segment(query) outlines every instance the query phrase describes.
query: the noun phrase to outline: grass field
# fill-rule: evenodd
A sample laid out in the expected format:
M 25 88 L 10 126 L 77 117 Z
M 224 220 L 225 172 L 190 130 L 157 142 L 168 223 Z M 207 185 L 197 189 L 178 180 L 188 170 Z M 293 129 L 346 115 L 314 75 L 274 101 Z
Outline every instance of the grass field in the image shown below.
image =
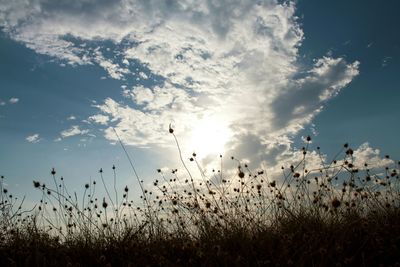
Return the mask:
M 354 152 L 346 143 L 332 161 L 327 163 L 321 158 L 320 168 L 308 169 L 309 138 L 300 161 L 281 168 L 279 177 L 269 175 L 263 170 L 252 170 L 249 166 L 234 158 L 237 168 L 234 173 L 216 169 L 212 176 L 204 175 L 194 153 L 189 160 L 199 168 L 200 177 L 193 177 L 183 161 L 183 169 L 166 173 L 158 169 L 160 179 L 154 181 L 151 190 L 136 176 L 142 192 L 140 205 L 135 205 L 128 186 L 122 189 L 107 187 L 100 169 L 100 181 L 83 184 L 84 192 L 81 197 L 69 191 L 62 178 L 58 178 L 56 170 L 52 170 L 53 185 L 49 186 L 34 180 L 34 187 L 42 192 L 42 198 L 32 210 L 24 210 L 21 200 L 17 200 L 4 186 L 5 177 L 1 177 L 0 228 L 0 266 L 381 266 L 400 266 L 400 212 L 399 163 L 388 159 L 387 166 L 370 166 L 367 162 L 358 167 L 354 161 Z M 104 196 L 96 196 L 96 189 L 100 186 L 106 192 Z

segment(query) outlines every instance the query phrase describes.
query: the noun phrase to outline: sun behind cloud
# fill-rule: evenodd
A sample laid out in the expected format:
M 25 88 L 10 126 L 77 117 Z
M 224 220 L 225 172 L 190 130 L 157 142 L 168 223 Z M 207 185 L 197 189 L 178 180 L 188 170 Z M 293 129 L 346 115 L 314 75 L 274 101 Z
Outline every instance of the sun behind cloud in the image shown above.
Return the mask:
M 225 146 L 229 141 L 233 134 L 226 121 L 219 117 L 215 116 L 211 117 L 204 118 L 197 122 L 188 137 L 187 149 L 193 149 L 196 153 L 200 159 L 204 158 L 210 155 L 221 154 L 225 152 Z

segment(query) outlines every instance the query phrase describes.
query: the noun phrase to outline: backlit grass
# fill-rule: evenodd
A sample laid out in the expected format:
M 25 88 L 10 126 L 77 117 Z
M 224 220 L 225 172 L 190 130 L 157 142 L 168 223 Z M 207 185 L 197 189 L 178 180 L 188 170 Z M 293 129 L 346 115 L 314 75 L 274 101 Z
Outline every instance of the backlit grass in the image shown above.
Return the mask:
M 128 187 L 116 188 L 117 169 L 112 165 L 113 177 L 103 177 L 103 169 L 99 170 L 99 181 L 88 181 L 81 186 L 85 189 L 81 196 L 69 191 L 63 178 L 59 177 L 55 169 L 50 171 L 51 185 L 38 181 L 33 181 L 33 187 L 41 192 L 42 197 L 32 210 L 24 210 L 23 199 L 15 198 L 4 185 L 6 178 L 1 177 L 0 228 L 0 266 L 7 266 L 241 266 L 380 266 L 399 266 L 400 262 L 399 162 L 387 160 L 387 166 L 370 166 L 368 161 L 357 167 L 354 152 L 346 143 L 332 161 L 327 164 L 322 157 L 318 169 L 308 163 L 310 141 L 309 137 L 302 151 L 302 159 L 280 169 L 280 175 L 270 175 L 261 169 L 254 169 L 234 157 L 230 158 L 237 166 L 235 170 L 214 170 L 210 176 L 205 174 L 193 153 L 187 162 L 182 157 L 178 142 L 171 128 L 170 133 L 174 136 L 182 163 L 182 168 L 165 171 L 159 169 L 154 172 L 158 177 L 152 183 L 151 187 L 141 181 L 132 165 L 142 193 L 139 206 Z M 187 164 L 197 165 L 199 176 L 195 177 L 188 169 Z M 114 185 L 108 188 L 104 179 L 111 179 Z M 99 187 L 106 193 L 98 197 Z

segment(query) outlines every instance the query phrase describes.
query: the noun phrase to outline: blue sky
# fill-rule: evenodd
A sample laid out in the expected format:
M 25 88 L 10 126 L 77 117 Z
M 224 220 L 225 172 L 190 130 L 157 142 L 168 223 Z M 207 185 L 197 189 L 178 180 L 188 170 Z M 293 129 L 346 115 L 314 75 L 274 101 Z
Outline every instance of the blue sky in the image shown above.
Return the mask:
M 103 168 L 106 176 L 112 178 L 111 165 L 116 164 L 119 185 L 137 188 L 132 171 L 114 133 L 115 129 L 128 149 L 140 176 L 146 184 L 159 177 L 155 169 L 182 168 L 173 138 L 167 131 L 171 122 L 187 159 L 194 150 L 205 169 L 212 169 L 220 153 L 228 160 L 231 155 L 249 162 L 255 168 L 267 169 L 272 173 L 276 166 L 296 161 L 305 136 L 312 135 L 314 146 L 321 146 L 328 161 L 346 141 L 359 151 L 359 162 L 371 161 L 380 164 L 379 157 L 389 153 L 395 160 L 400 158 L 398 142 L 399 90 L 400 37 L 397 27 L 400 23 L 396 13 L 400 4 L 396 1 L 298 1 L 294 2 L 254 1 L 152 1 L 18 1 L 0 1 L 0 174 L 6 176 L 8 186 L 21 194 L 32 194 L 32 179 L 50 182 L 50 170 L 53 166 L 77 191 L 90 179 L 99 179 L 98 169 Z

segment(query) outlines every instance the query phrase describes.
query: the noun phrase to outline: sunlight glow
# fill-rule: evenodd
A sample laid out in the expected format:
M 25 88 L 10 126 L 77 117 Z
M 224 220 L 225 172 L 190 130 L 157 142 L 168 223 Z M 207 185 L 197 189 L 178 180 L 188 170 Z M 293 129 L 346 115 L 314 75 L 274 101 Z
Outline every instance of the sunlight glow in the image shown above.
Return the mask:
M 224 153 L 225 146 L 229 140 L 232 135 L 232 132 L 229 127 L 223 119 L 216 117 L 208 117 L 202 119 L 196 123 L 189 138 L 188 148 L 193 150 L 197 155 L 197 157 L 204 158 L 207 156 L 214 154 L 220 154 Z

